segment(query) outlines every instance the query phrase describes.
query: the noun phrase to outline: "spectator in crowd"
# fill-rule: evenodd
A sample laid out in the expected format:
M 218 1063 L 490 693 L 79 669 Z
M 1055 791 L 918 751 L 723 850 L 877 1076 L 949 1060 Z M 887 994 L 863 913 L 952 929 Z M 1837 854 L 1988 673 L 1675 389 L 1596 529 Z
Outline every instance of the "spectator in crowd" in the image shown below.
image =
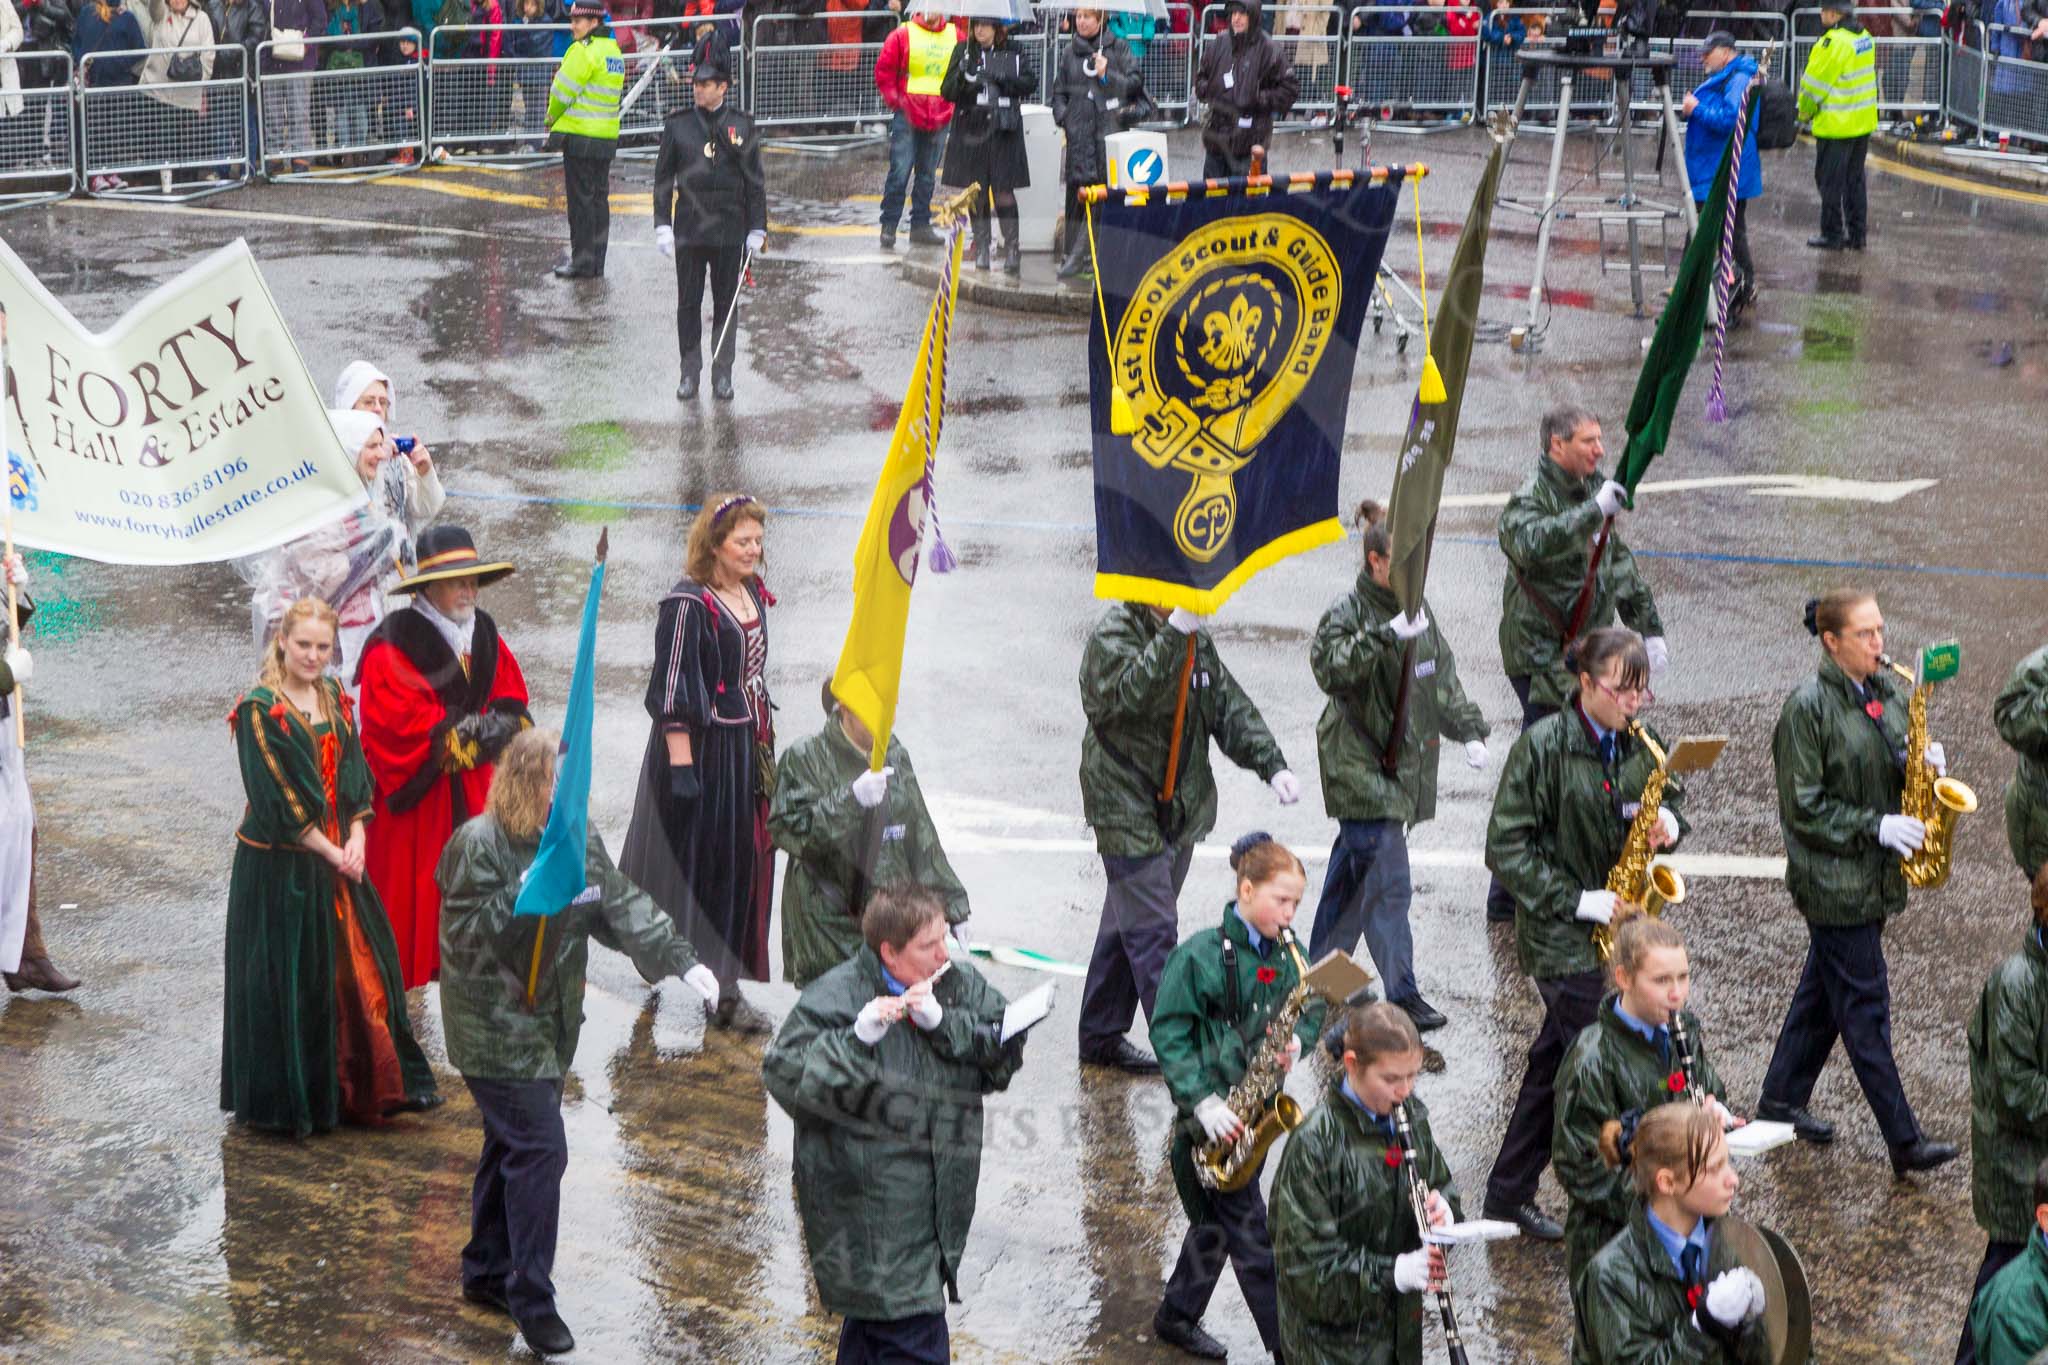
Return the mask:
M 911 245 L 937 245 L 941 241 L 930 225 L 930 206 L 935 188 L 936 172 L 954 106 L 942 94 L 943 79 L 960 34 L 939 8 L 926 5 L 887 38 L 876 60 L 875 81 L 883 101 L 891 110 L 889 167 L 882 196 L 879 243 L 884 250 L 893 249 L 908 187 Z
M 148 88 L 149 95 L 166 106 L 179 125 L 174 146 L 195 151 L 209 144 L 202 138 L 205 92 L 200 83 L 211 79 L 215 63 L 213 27 L 207 14 L 194 0 L 165 0 L 164 12 L 151 33 L 149 46 L 156 50 L 142 64 L 139 83 Z
M 419 103 L 409 83 L 394 83 L 390 100 L 383 108 L 384 130 L 381 138 L 387 142 L 416 142 L 422 137 L 423 127 Z M 395 65 L 424 65 L 424 53 L 420 41 L 410 34 L 399 36 L 395 43 Z M 405 166 L 414 164 L 418 156 L 413 145 L 402 146 L 392 157 L 390 164 Z
M 1687 122 L 1685 150 L 1687 172 L 1695 201 L 1703 206 L 1742 111 L 1743 95 L 1759 71 L 1754 58 L 1738 52 L 1732 32 L 1717 29 L 1705 38 L 1700 58 L 1707 77 L 1683 99 L 1683 112 Z M 1738 325 L 1739 314 L 1756 301 L 1755 276 L 1746 229 L 1747 203 L 1762 193 L 1761 156 L 1754 132 L 1745 135 L 1742 159 L 1736 175 L 1736 200 L 1733 233 L 1733 263 L 1735 278 L 1729 300 L 1729 326 Z
M 1064 241 L 1065 259 L 1058 272 L 1063 279 L 1078 276 L 1090 269 L 1086 214 L 1078 195 L 1083 187 L 1107 182 L 1106 135 L 1119 130 L 1123 105 L 1142 87 L 1136 61 L 1124 41 L 1106 29 L 1103 10 L 1083 9 L 1073 12 L 1074 34 L 1060 52 L 1054 78 L 1051 105 L 1054 119 L 1065 135 L 1064 175 L 1067 194 Z
M 1512 0 L 1492 0 L 1492 9 L 1481 29 L 1488 74 L 1482 74 L 1482 99 L 1490 94 L 1496 77 L 1489 73 L 1497 70 L 1504 73 L 1498 80 L 1514 79 L 1515 67 L 1514 55 L 1529 37 L 1525 20 L 1513 10 Z
M 70 50 L 75 37 L 76 7 L 71 0 L 26 0 L 22 7 L 21 17 L 26 33 L 23 51 L 57 52 Z M 57 64 L 24 63 L 23 84 L 47 88 L 62 84 L 62 72 L 56 69 Z M 52 69 L 37 77 L 38 66 L 48 66 Z
M 267 0 L 208 0 L 209 20 L 218 45 L 241 47 L 242 53 L 217 53 L 214 74 L 219 79 L 239 78 L 253 82 L 258 46 L 269 39 L 271 30 Z M 253 97 L 244 101 L 248 164 L 252 176 L 261 164 L 259 102 Z M 220 100 L 214 112 L 219 117 L 232 118 L 232 101 Z
M 650 49 L 653 45 L 647 30 L 631 27 L 621 28 L 617 25 L 643 22 L 656 18 L 655 0 L 606 0 L 607 20 L 623 54 Z
M 147 46 L 142 28 L 130 11 L 115 8 L 104 0 L 87 0 L 78 15 L 72 53 L 79 66 L 82 84 L 94 88 L 134 85 L 137 81 L 140 56 L 114 57 L 86 62 L 96 53 L 136 52 Z
M 261 60 L 258 76 L 282 73 L 310 73 L 317 70 L 320 59 L 320 47 L 303 43 L 305 36 L 325 34 L 329 22 L 325 0 L 268 0 L 273 45 Z M 280 90 L 283 139 L 288 150 L 304 151 L 312 147 L 311 81 L 288 81 Z M 302 155 L 290 157 L 290 168 L 297 172 L 311 169 L 310 159 Z M 279 52 L 290 55 L 295 41 L 300 55 L 294 60 L 286 60 Z M 267 159 L 266 165 L 285 158 L 275 157 Z
M 1299 95 L 1299 82 L 1285 50 L 1260 29 L 1261 0 L 1226 0 L 1228 32 L 1208 41 L 1195 80 L 1194 93 L 1208 108 L 1203 133 L 1206 179 L 1248 175 L 1254 149 L 1269 147 L 1274 119 L 1287 115 Z
M 953 127 L 945 157 L 944 184 L 957 187 L 982 186 L 972 208 L 975 269 L 991 268 L 991 211 L 1001 221 L 1004 235 L 1004 272 L 1014 275 L 1022 270 L 1016 190 L 1030 184 L 1023 135 L 1022 105 L 1038 88 L 1038 75 L 1023 50 L 1009 42 L 1005 24 L 981 17 L 972 22 L 971 40 L 955 47 L 942 86 L 943 95 L 955 104 Z
M 11 54 L 23 49 L 26 36 L 24 24 L 11 3 L 0 0 L 0 117 L 14 118 L 23 112 L 24 103 L 19 94 L 21 88 L 19 64 Z
M 888 17 L 888 27 L 893 27 L 901 8 L 900 0 L 896 0 L 886 9 L 876 0 L 825 0 L 822 24 L 825 43 L 831 48 L 818 58 L 820 70 L 841 73 L 852 72 L 861 65 L 858 46 L 867 41 L 886 41 L 886 28 L 881 35 L 870 36 L 876 24 L 868 17 L 879 10 Z
M 386 31 L 385 14 L 380 0 L 335 0 L 330 7 L 326 36 L 343 40 L 318 47 L 322 71 L 358 71 L 381 64 L 381 40 L 361 36 Z M 339 150 L 342 165 L 358 165 L 371 159 L 368 154 L 347 152 L 348 148 L 364 146 L 371 141 L 371 107 L 375 94 L 360 81 L 326 85 L 319 95 L 318 122 L 327 144 Z
M 567 48 L 569 35 L 566 29 L 551 29 L 545 26 L 566 23 L 566 16 L 559 10 L 559 0 L 519 0 L 513 22 L 520 27 L 505 36 L 504 52 L 510 58 L 521 105 L 519 126 L 530 133 L 540 127 L 555 66 Z
M 1120 10 L 1109 14 L 1107 24 L 1109 32 L 1123 41 L 1135 61 L 1141 64 L 1155 32 L 1155 20 L 1148 14 Z
M 1289 42 L 1286 49 L 1292 56 L 1298 70 L 1307 73 L 1307 78 L 1315 88 L 1321 88 L 1323 71 L 1329 66 L 1333 45 L 1326 40 L 1330 22 L 1328 9 L 1320 4 L 1289 5 L 1281 10 L 1278 22 L 1279 30 L 1287 39 L 1306 40 Z M 1267 22 L 1268 32 L 1273 29 L 1273 21 L 1269 15 Z
M 1468 0 L 1454 0 L 1447 5 L 1444 0 L 1431 0 L 1432 3 L 1445 4 L 1443 23 L 1445 33 L 1451 37 L 1475 39 L 1479 33 L 1481 22 L 1478 9 Z M 1475 41 L 1448 44 L 1447 67 L 1451 73 L 1471 72 L 1477 64 L 1479 44 Z

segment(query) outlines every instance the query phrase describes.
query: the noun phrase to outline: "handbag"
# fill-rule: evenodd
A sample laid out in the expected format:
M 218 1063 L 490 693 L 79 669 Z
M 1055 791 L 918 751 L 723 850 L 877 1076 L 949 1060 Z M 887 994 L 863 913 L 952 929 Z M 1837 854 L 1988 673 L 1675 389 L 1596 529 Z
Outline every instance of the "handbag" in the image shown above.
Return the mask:
M 276 3 L 272 0 L 271 6 L 272 36 L 271 56 L 277 62 L 289 64 L 303 61 L 306 57 L 305 30 L 276 25 Z
M 180 51 L 171 57 L 166 67 L 166 78 L 169 82 L 180 83 L 196 82 L 203 79 L 204 73 L 201 57 L 198 52 Z M 196 19 L 188 20 L 175 45 L 181 49 Z

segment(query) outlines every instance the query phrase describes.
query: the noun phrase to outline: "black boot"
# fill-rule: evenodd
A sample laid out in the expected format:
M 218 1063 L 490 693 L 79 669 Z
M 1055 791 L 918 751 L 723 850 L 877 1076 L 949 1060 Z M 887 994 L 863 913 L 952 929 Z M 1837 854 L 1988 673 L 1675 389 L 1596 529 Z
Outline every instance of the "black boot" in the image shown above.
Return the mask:
M 676 396 L 679 401 L 692 401 L 698 396 L 699 388 L 699 376 L 697 372 L 691 371 L 683 375 L 676 392 Z
M 1070 242 L 1066 256 L 1058 271 L 1059 278 L 1066 279 L 1078 277 L 1088 271 L 1089 264 L 1086 235 L 1079 232 L 1068 233 L 1074 240 Z
M 1003 271 L 1013 277 L 1021 275 L 1021 243 L 1017 207 L 1013 204 L 1006 207 L 1000 205 L 995 212 L 1001 225 L 1004 239 Z
M 971 220 L 974 240 L 974 268 L 979 271 L 990 270 L 992 245 L 991 238 L 991 221 L 987 215 L 977 215 Z

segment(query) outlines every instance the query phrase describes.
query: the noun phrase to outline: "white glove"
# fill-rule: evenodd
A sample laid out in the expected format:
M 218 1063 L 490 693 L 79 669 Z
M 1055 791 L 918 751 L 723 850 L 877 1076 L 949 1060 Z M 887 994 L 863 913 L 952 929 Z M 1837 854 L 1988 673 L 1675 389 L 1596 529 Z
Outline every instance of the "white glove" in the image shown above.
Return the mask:
M 4 657 L 6 665 L 12 673 L 17 684 L 26 685 L 32 680 L 33 664 L 31 653 L 25 649 L 16 646 L 6 649 Z
M 1429 1280 L 1429 1247 L 1425 1246 L 1415 1250 L 1397 1255 L 1394 1265 L 1394 1283 L 1398 1293 L 1419 1293 L 1427 1289 Z
M 20 554 L 16 553 L 8 558 L 6 565 L 6 581 L 17 588 L 25 591 L 27 583 L 27 576 L 24 562 Z
M 1575 914 L 1575 920 L 1608 926 L 1612 919 L 1618 899 L 1615 893 L 1603 889 L 1582 891 Z
M 937 1027 L 943 1015 L 943 1008 L 936 999 L 926 995 L 919 1004 L 908 1008 L 908 1016 L 919 1029 L 929 1031 Z
M 880 996 L 870 1000 L 857 1015 L 853 1025 L 856 1038 L 865 1045 L 872 1047 L 885 1035 L 891 1022 L 883 1017 Z
M 1432 1229 L 1441 1229 L 1450 1226 L 1453 1220 L 1447 1203 L 1439 1191 L 1430 1189 L 1425 1200 L 1425 1208 Z
M 1476 770 L 1484 770 L 1488 761 L 1488 750 L 1483 740 L 1466 741 L 1465 748 L 1466 760 L 1469 766 Z
M 1674 846 L 1679 840 L 1681 832 L 1677 818 L 1670 809 L 1660 807 L 1658 814 L 1658 823 L 1666 838 L 1666 847 Z
M 1925 748 L 1925 761 L 1931 766 L 1937 777 L 1945 777 L 1947 773 L 1947 766 L 1944 746 L 1939 742 L 1930 741 Z
M 762 253 L 765 247 L 766 237 L 765 230 L 756 229 L 749 232 L 745 240 L 746 251 L 757 256 Z
M 876 770 L 864 771 L 850 783 L 851 791 L 858 805 L 864 809 L 872 809 L 880 805 L 885 798 L 888 780 L 893 773 L 893 765 Z
M 1225 1101 L 1212 1093 L 1196 1104 L 1195 1116 L 1210 1141 L 1220 1141 L 1233 1137 L 1242 1127 L 1241 1122 Z
M 1426 612 L 1418 608 L 1413 621 L 1405 614 L 1395 616 L 1388 624 L 1397 638 L 1405 641 L 1419 637 L 1428 630 L 1429 624 Z
M 1906 857 L 1920 850 L 1925 841 L 1926 827 L 1920 819 L 1902 815 L 1888 814 L 1881 817 L 1878 833 L 1878 843 L 1902 857 Z
M 674 233 L 672 227 L 668 225 L 658 225 L 655 230 L 655 243 L 658 250 L 665 256 L 672 257 L 674 252 Z
M 1284 769 L 1274 775 L 1269 784 L 1281 805 L 1292 805 L 1299 801 L 1301 793 L 1299 781 L 1291 771 Z
M 689 969 L 683 976 L 683 981 L 697 991 L 703 999 L 707 1009 L 716 1008 L 721 995 L 719 983 L 714 973 L 706 966 L 700 963 Z
M 1623 507 L 1627 494 L 1625 488 L 1617 482 L 1611 479 L 1606 481 L 1596 494 L 1594 500 L 1604 516 L 1610 518 L 1615 517 Z
M 971 955 L 971 943 L 968 936 L 967 921 L 964 920 L 952 926 L 950 932 L 952 944 L 957 948 L 957 954 L 949 947 L 949 954 L 964 957 Z
M 1765 1290 L 1760 1278 L 1752 1271 L 1744 1267 L 1737 1267 L 1725 1271 L 1714 1278 L 1705 1289 L 1705 1310 L 1724 1327 L 1735 1328 L 1762 1315 L 1765 1304 Z
M 1645 639 L 1644 643 L 1650 669 L 1654 673 L 1663 672 L 1669 665 L 1669 648 L 1663 636 L 1652 636 Z
M 1173 608 L 1167 619 L 1168 625 L 1183 634 L 1191 634 L 1201 626 L 1204 617 L 1185 608 Z

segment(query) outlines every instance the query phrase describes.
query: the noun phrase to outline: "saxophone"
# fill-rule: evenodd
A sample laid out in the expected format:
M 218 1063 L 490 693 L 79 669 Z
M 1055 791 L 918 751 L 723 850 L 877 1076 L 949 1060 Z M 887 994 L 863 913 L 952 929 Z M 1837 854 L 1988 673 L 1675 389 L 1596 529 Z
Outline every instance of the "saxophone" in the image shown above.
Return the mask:
M 1934 889 L 1944 884 L 1950 876 L 1953 834 L 1958 815 L 1976 812 L 1979 798 L 1967 784 L 1951 777 L 1937 777 L 1925 756 L 1929 740 L 1925 708 L 1934 685 L 1930 682 L 1917 683 L 1914 674 L 1887 655 L 1880 655 L 1880 661 L 1912 686 L 1905 754 L 1905 780 L 1900 813 L 1924 822 L 1926 837 L 1919 851 L 1901 859 L 1901 870 L 1908 884 L 1917 889 Z
M 1654 861 L 1649 838 L 1658 827 L 1663 794 L 1670 777 L 1666 754 L 1640 722 L 1630 721 L 1630 732 L 1649 752 L 1657 764 L 1643 788 L 1640 805 L 1631 825 L 1621 854 L 1607 880 L 1605 889 L 1651 916 L 1658 917 L 1666 904 L 1679 904 L 1687 897 L 1684 877 L 1666 863 Z M 1605 964 L 1612 956 L 1614 925 L 1595 925 L 1590 938 L 1600 961 Z
M 1193 1166 L 1198 1182 L 1205 1188 L 1228 1192 L 1239 1190 L 1255 1178 L 1273 1142 L 1282 1134 L 1297 1128 L 1306 1116 L 1300 1104 L 1283 1091 L 1286 1072 L 1281 1063 L 1302 1012 L 1316 992 L 1306 983 L 1307 968 L 1292 929 L 1282 929 L 1281 940 L 1297 968 L 1297 984 L 1270 1021 L 1242 1079 L 1225 1099 L 1242 1126 L 1237 1138 L 1208 1141 L 1195 1150 Z

